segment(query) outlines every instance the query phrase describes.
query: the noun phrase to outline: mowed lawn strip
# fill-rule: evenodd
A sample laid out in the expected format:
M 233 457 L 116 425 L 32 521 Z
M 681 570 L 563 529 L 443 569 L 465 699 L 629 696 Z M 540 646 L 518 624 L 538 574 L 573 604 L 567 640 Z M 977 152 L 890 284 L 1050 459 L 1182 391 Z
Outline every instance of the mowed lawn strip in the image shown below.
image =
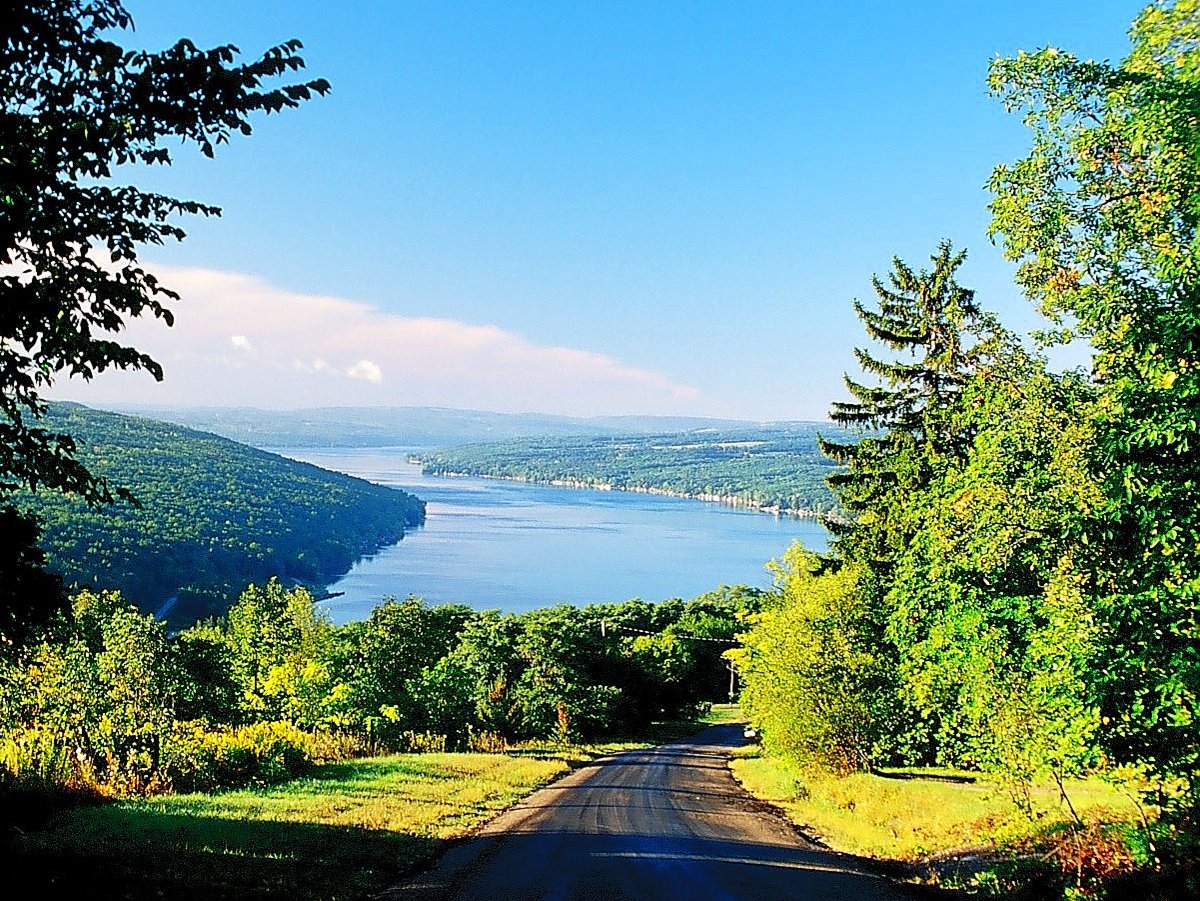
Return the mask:
M 879 774 L 860 773 L 841 778 L 801 771 L 776 758 L 759 754 L 755 749 L 730 761 L 735 776 L 752 795 L 780 807 L 795 824 L 836 850 L 883 859 L 915 861 L 925 857 L 958 850 L 1016 846 L 1070 820 L 1071 814 L 1053 784 L 1037 787 L 1032 791 L 1033 818 L 1020 812 L 1004 787 L 979 774 L 943 769 L 888 769 Z M 1129 799 L 1112 786 L 1096 778 L 1066 781 L 1066 790 L 1075 808 L 1085 820 L 1116 822 L 1134 819 L 1138 814 Z
M 594 746 L 586 751 L 559 752 L 530 750 L 517 754 L 409 754 L 324 765 L 309 777 L 266 788 L 207 795 L 180 795 L 86 807 L 60 813 L 45 829 L 30 830 L 15 841 L 15 866 L 28 878 L 32 897 L 218 899 L 248 898 L 367 899 L 436 854 L 445 841 L 465 833 L 582 760 L 619 746 Z

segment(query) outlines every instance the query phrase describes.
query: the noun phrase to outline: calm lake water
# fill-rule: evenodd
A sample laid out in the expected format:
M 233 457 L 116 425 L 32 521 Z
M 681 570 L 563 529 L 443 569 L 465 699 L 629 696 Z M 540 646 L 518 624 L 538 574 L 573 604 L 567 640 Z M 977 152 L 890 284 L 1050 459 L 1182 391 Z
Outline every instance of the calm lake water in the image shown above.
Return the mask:
M 627 600 L 634 597 L 655 601 L 673 597 L 690 598 L 724 584 L 770 585 L 763 566 L 797 539 L 816 551 L 827 548 L 827 533 L 819 523 L 736 509 L 719 504 L 633 493 L 571 489 L 483 479 L 424 476 L 403 449 L 272 449 L 279 454 L 411 492 L 427 502 L 427 524 L 407 534 L 401 542 L 361 562 L 329 591 L 345 593 L 326 603 L 337 623 L 365 618 L 384 596 L 419 595 L 433 602 L 465 603 L 477 608 L 516 612 L 563 602 L 578 604 Z

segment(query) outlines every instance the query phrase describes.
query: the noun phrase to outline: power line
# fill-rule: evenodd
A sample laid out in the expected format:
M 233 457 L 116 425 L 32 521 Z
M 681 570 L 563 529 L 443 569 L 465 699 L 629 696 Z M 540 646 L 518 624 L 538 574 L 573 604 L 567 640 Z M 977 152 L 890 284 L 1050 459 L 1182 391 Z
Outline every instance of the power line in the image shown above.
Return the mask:
M 666 637 L 711 642 L 735 645 L 739 643 L 736 639 L 724 639 L 692 635 L 676 633 L 668 633 L 664 631 L 654 632 L 617 624 L 607 624 L 606 620 L 601 620 L 601 637 L 606 637 L 608 628 L 655 637 L 661 636 Z

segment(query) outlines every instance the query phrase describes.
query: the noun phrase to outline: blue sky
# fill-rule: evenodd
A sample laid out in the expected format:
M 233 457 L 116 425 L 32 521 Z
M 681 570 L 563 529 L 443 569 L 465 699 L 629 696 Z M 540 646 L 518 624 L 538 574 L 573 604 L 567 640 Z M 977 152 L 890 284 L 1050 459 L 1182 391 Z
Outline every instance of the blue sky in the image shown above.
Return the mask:
M 1106 0 L 991 3 L 369 3 L 137 0 L 128 4 L 138 24 L 128 42 L 156 48 L 184 35 L 201 44 L 233 42 L 249 55 L 291 36 L 304 41 L 308 72 L 333 82 L 330 96 L 258 122 L 254 137 L 234 141 L 211 162 L 185 151 L 171 169 L 136 176 L 141 184 L 222 205 L 222 219 L 188 222 L 189 239 L 177 247 L 148 251 L 145 256 L 185 290 L 179 326 L 168 335 L 138 326 L 130 335 L 163 358 L 167 382 L 119 376 L 59 393 L 95 402 L 244 403 L 265 406 L 404 403 L 577 413 L 698 413 L 765 419 L 823 418 L 863 335 L 849 305 L 895 255 L 920 264 L 944 236 L 971 251 L 961 279 L 1014 328 L 1034 327 L 1034 315 L 1012 286 L 1011 268 L 987 242 L 986 180 L 994 164 L 1020 156 L 1028 135 L 986 92 L 986 69 L 993 56 L 1052 44 L 1089 57 L 1119 59 L 1139 4 Z

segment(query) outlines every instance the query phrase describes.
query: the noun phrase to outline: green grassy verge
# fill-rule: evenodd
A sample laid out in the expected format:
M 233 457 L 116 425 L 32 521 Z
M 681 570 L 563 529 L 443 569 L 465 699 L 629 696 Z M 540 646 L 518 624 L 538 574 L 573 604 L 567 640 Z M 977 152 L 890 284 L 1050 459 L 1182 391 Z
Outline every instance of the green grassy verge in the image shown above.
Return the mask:
M 842 778 L 799 771 L 783 761 L 752 751 L 730 762 L 736 778 L 754 795 L 783 809 L 791 820 L 834 849 L 885 859 L 913 861 L 932 855 L 959 850 L 1017 846 L 1070 821 L 1071 815 L 1054 785 L 1038 786 L 1032 794 L 1033 817 L 1020 813 L 1003 787 L 978 774 L 941 769 L 894 769 L 875 774 L 859 773 Z M 1137 815 L 1129 800 L 1109 784 L 1094 778 L 1086 780 L 1070 780 L 1065 787 L 1073 805 L 1085 820 L 1128 821 Z
M 352 901 L 369 898 L 434 857 L 449 840 L 465 834 L 526 795 L 572 769 L 604 755 L 683 737 L 728 714 L 719 712 L 705 721 L 656 723 L 644 735 L 625 741 L 566 746 L 527 744 L 503 754 L 408 754 L 323 765 L 308 777 L 265 788 L 209 794 L 178 795 L 62 809 L 47 817 L 29 819 L 0 837 L 0 855 L 28 887 L 29 898 L 164 899 L 219 901 L 251 898 L 296 901 Z
M 43 827 L 8 838 L 15 865 L 26 877 L 31 897 L 219 899 L 358 899 L 370 897 L 436 853 L 446 840 L 465 833 L 536 788 L 569 770 L 569 756 L 545 753 L 514 755 L 454 754 L 403 755 L 322 766 L 312 776 L 265 789 L 205 795 L 183 795 L 100 805 L 61 812 Z
M 704 723 L 708 725 L 720 725 L 745 722 L 745 718 L 738 704 L 728 703 L 724 704 L 713 704 L 710 711 L 702 718 Z

